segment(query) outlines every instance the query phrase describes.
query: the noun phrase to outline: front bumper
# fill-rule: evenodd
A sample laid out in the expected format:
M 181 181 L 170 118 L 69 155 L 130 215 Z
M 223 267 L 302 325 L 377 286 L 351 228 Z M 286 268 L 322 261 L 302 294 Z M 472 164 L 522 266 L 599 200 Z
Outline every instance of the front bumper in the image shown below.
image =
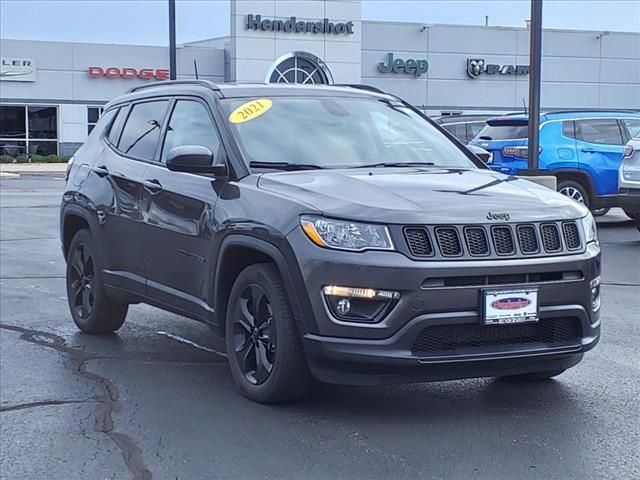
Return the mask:
M 312 373 L 319 380 L 334 383 L 359 384 L 376 384 L 509 375 L 567 368 L 579 362 L 583 353 L 597 344 L 600 332 L 599 311 L 592 312 L 590 281 L 600 275 L 600 250 L 593 243 L 583 253 L 558 257 L 527 259 L 471 261 L 414 261 L 399 253 L 383 252 L 352 253 L 321 249 L 312 244 L 297 228 L 288 237 L 298 263 L 304 285 L 299 285 L 298 298 L 308 298 L 310 307 L 299 322 L 305 351 Z M 431 352 L 415 350 L 417 339 L 424 330 L 432 327 L 457 326 L 477 328 L 481 325 L 482 291 L 486 288 L 519 288 L 535 284 L 539 289 L 541 323 L 558 319 L 569 319 L 576 324 L 576 338 L 558 343 L 533 342 L 474 346 Z M 398 291 L 401 296 L 394 308 L 378 323 L 356 323 L 339 321 L 330 312 L 323 297 L 322 288 L 327 285 L 339 285 Z M 463 278 L 485 278 L 483 284 L 432 287 L 435 280 Z M 566 271 L 566 278 L 552 281 L 518 282 L 529 275 L 553 277 Z M 500 325 L 485 328 L 501 329 Z M 497 279 L 504 283 L 492 283 Z
M 618 200 L 619 206 L 627 212 L 634 215 L 640 215 L 640 188 L 621 188 L 619 193 Z

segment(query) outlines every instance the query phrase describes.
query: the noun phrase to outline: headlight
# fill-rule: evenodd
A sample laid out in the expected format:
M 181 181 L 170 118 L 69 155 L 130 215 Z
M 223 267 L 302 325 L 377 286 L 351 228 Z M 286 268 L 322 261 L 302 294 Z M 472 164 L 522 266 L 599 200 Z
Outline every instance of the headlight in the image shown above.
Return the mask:
M 366 224 L 309 216 L 303 216 L 300 221 L 304 231 L 311 241 L 317 245 L 323 247 L 352 251 L 375 250 L 395 250 L 387 227 L 383 225 Z
M 594 218 L 590 212 L 586 216 L 581 219 L 582 226 L 585 236 L 586 243 L 598 242 L 597 227 Z

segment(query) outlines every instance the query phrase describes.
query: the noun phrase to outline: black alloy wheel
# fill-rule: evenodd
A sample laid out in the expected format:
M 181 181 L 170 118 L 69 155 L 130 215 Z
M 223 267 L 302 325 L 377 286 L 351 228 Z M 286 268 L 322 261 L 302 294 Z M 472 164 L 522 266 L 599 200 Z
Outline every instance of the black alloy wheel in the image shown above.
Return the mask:
M 74 322 L 81 331 L 92 334 L 104 334 L 111 333 L 119 329 L 124 322 L 128 309 L 128 305 L 114 300 L 108 296 L 102 278 L 102 261 L 99 255 L 100 250 L 95 247 L 94 241 L 88 229 L 82 229 L 75 234 L 70 244 L 67 256 L 66 282 L 68 302 Z
M 95 281 L 95 267 L 93 257 L 85 244 L 79 244 L 72 253 L 69 260 L 70 264 L 70 273 L 68 281 L 70 282 L 70 294 L 69 298 L 70 306 L 75 309 L 76 314 L 83 319 L 87 319 L 93 310 Z
M 233 329 L 233 336 L 234 354 L 243 375 L 252 385 L 259 385 L 264 383 L 272 372 L 277 352 L 277 332 L 270 300 L 264 289 L 256 284 L 251 284 L 244 289 L 239 298 L 240 306 L 238 313 L 234 318 Z
M 295 400 L 301 398 L 308 392 L 312 380 L 288 296 L 279 271 L 273 263 L 261 263 L 248 266 L 238 275 L 230 291 L 225 318 L 226 345 L 231 373 L 234 381 L 241 394 L 251 400 L 262 403 L 270 403 Z

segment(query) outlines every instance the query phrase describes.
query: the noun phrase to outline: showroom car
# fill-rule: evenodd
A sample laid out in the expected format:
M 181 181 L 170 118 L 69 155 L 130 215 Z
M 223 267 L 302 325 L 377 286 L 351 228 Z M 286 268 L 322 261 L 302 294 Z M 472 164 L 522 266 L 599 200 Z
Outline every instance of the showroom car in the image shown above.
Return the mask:
M 217 85 L 205 80 L 183 80 L 136 87 L 109 103 L 89 138 L 70 162 L 60 212 L 61 245 L 65 260 L 67 296 L 72 319 L 82 332 L 105 335 L 121 328 L 130 304 L 144 303 L 203 322 L 225 341 L 232 378 L 242 394 L 258 403 L 298 399 L 307 393 L 313 380 L 341 384 L 380 384 L 482 377 L 505 377 L 531 381 L 553 377 L 576 365 L 599 341 L 601 256 L 594 219 L 587 208 L 547 188 L 491 170 L 420 111 L 392 95 L 347 87 L 264 84 Z
M 627 215 L 634 220 L 636 226 L 640 231 L 640 130 L 636 135 L 625 147 L 624 155 L 619 174 L 619 203 Z
M 547 170 L 558 178 L 558 191 L 596 211 L 618 206 L 618 173 L 622 160 L 624 147 L 640 122 L 640 113 L 632 111 L 582 111 L 553 111 L 542 113 L 540 120 L 539 161 L 541 169 Z M 488 119 L 487 124 L 471 143 L 492 152 L 491 169 L 514 176 L 519 170 L 528 168 L 528 116 L 524 114 L 511 114 Z

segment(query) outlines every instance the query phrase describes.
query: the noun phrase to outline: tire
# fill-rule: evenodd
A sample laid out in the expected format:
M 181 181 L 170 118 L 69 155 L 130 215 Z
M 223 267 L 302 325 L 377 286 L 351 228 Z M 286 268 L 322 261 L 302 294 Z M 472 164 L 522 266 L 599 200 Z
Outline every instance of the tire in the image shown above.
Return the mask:
M 561 369 L 557 370 L 553 370 L 538 372 L 529 373 L 525 374 L 501 377 L 508 381 L 518 382 L 531 381 L 539 381 L 546 380 L 559 375 L 563 373 L 566 369 Z
M 238 276 L 230 293 L 226 317 L 226 344 L 231 372 L 235 383 L 242 395 L 253 401 L 261 403 L 272 403 L 299 399 L 308 393 L 311 386 L 311 378 L 285 290 L 279 272 L 273 264 L 263 263 L 247 267 Z
M 571 180 L 561 180 L 558 184 L 557 191 L 570 198 L 583 204 L 588 208 L 591 202 L 587 192 L 583 186 L 578 182 Z
M 91 334 L 103 334 L 112 333 L 120 328 L 124 321 L 128 310 L 128 305 L 115 302 L 108 297 L 105 291 L 102 276 L 102 263 L 90 233 L 87 229 L 82 229 L 76 233 L 71 242 L 67 259 L 66 279 L 68 303 L 74 322 L 81 331 Z
M 635 225 L 639 232 L 640 230 L 640 215 L 639 215 L 635 217 L 634 220 Z
M 639 218 L 640 216 L 640 215 L 637 215 L 630 212 L 626 210 L 623 210 L 626 216 L 632 220 L 636 220 L 638 216 Z
M 591 211 L 594 216 L 598 217 L 606 215 L 610 210 L 610 208 L 598 208 L 600 209 L 595 209 Z

